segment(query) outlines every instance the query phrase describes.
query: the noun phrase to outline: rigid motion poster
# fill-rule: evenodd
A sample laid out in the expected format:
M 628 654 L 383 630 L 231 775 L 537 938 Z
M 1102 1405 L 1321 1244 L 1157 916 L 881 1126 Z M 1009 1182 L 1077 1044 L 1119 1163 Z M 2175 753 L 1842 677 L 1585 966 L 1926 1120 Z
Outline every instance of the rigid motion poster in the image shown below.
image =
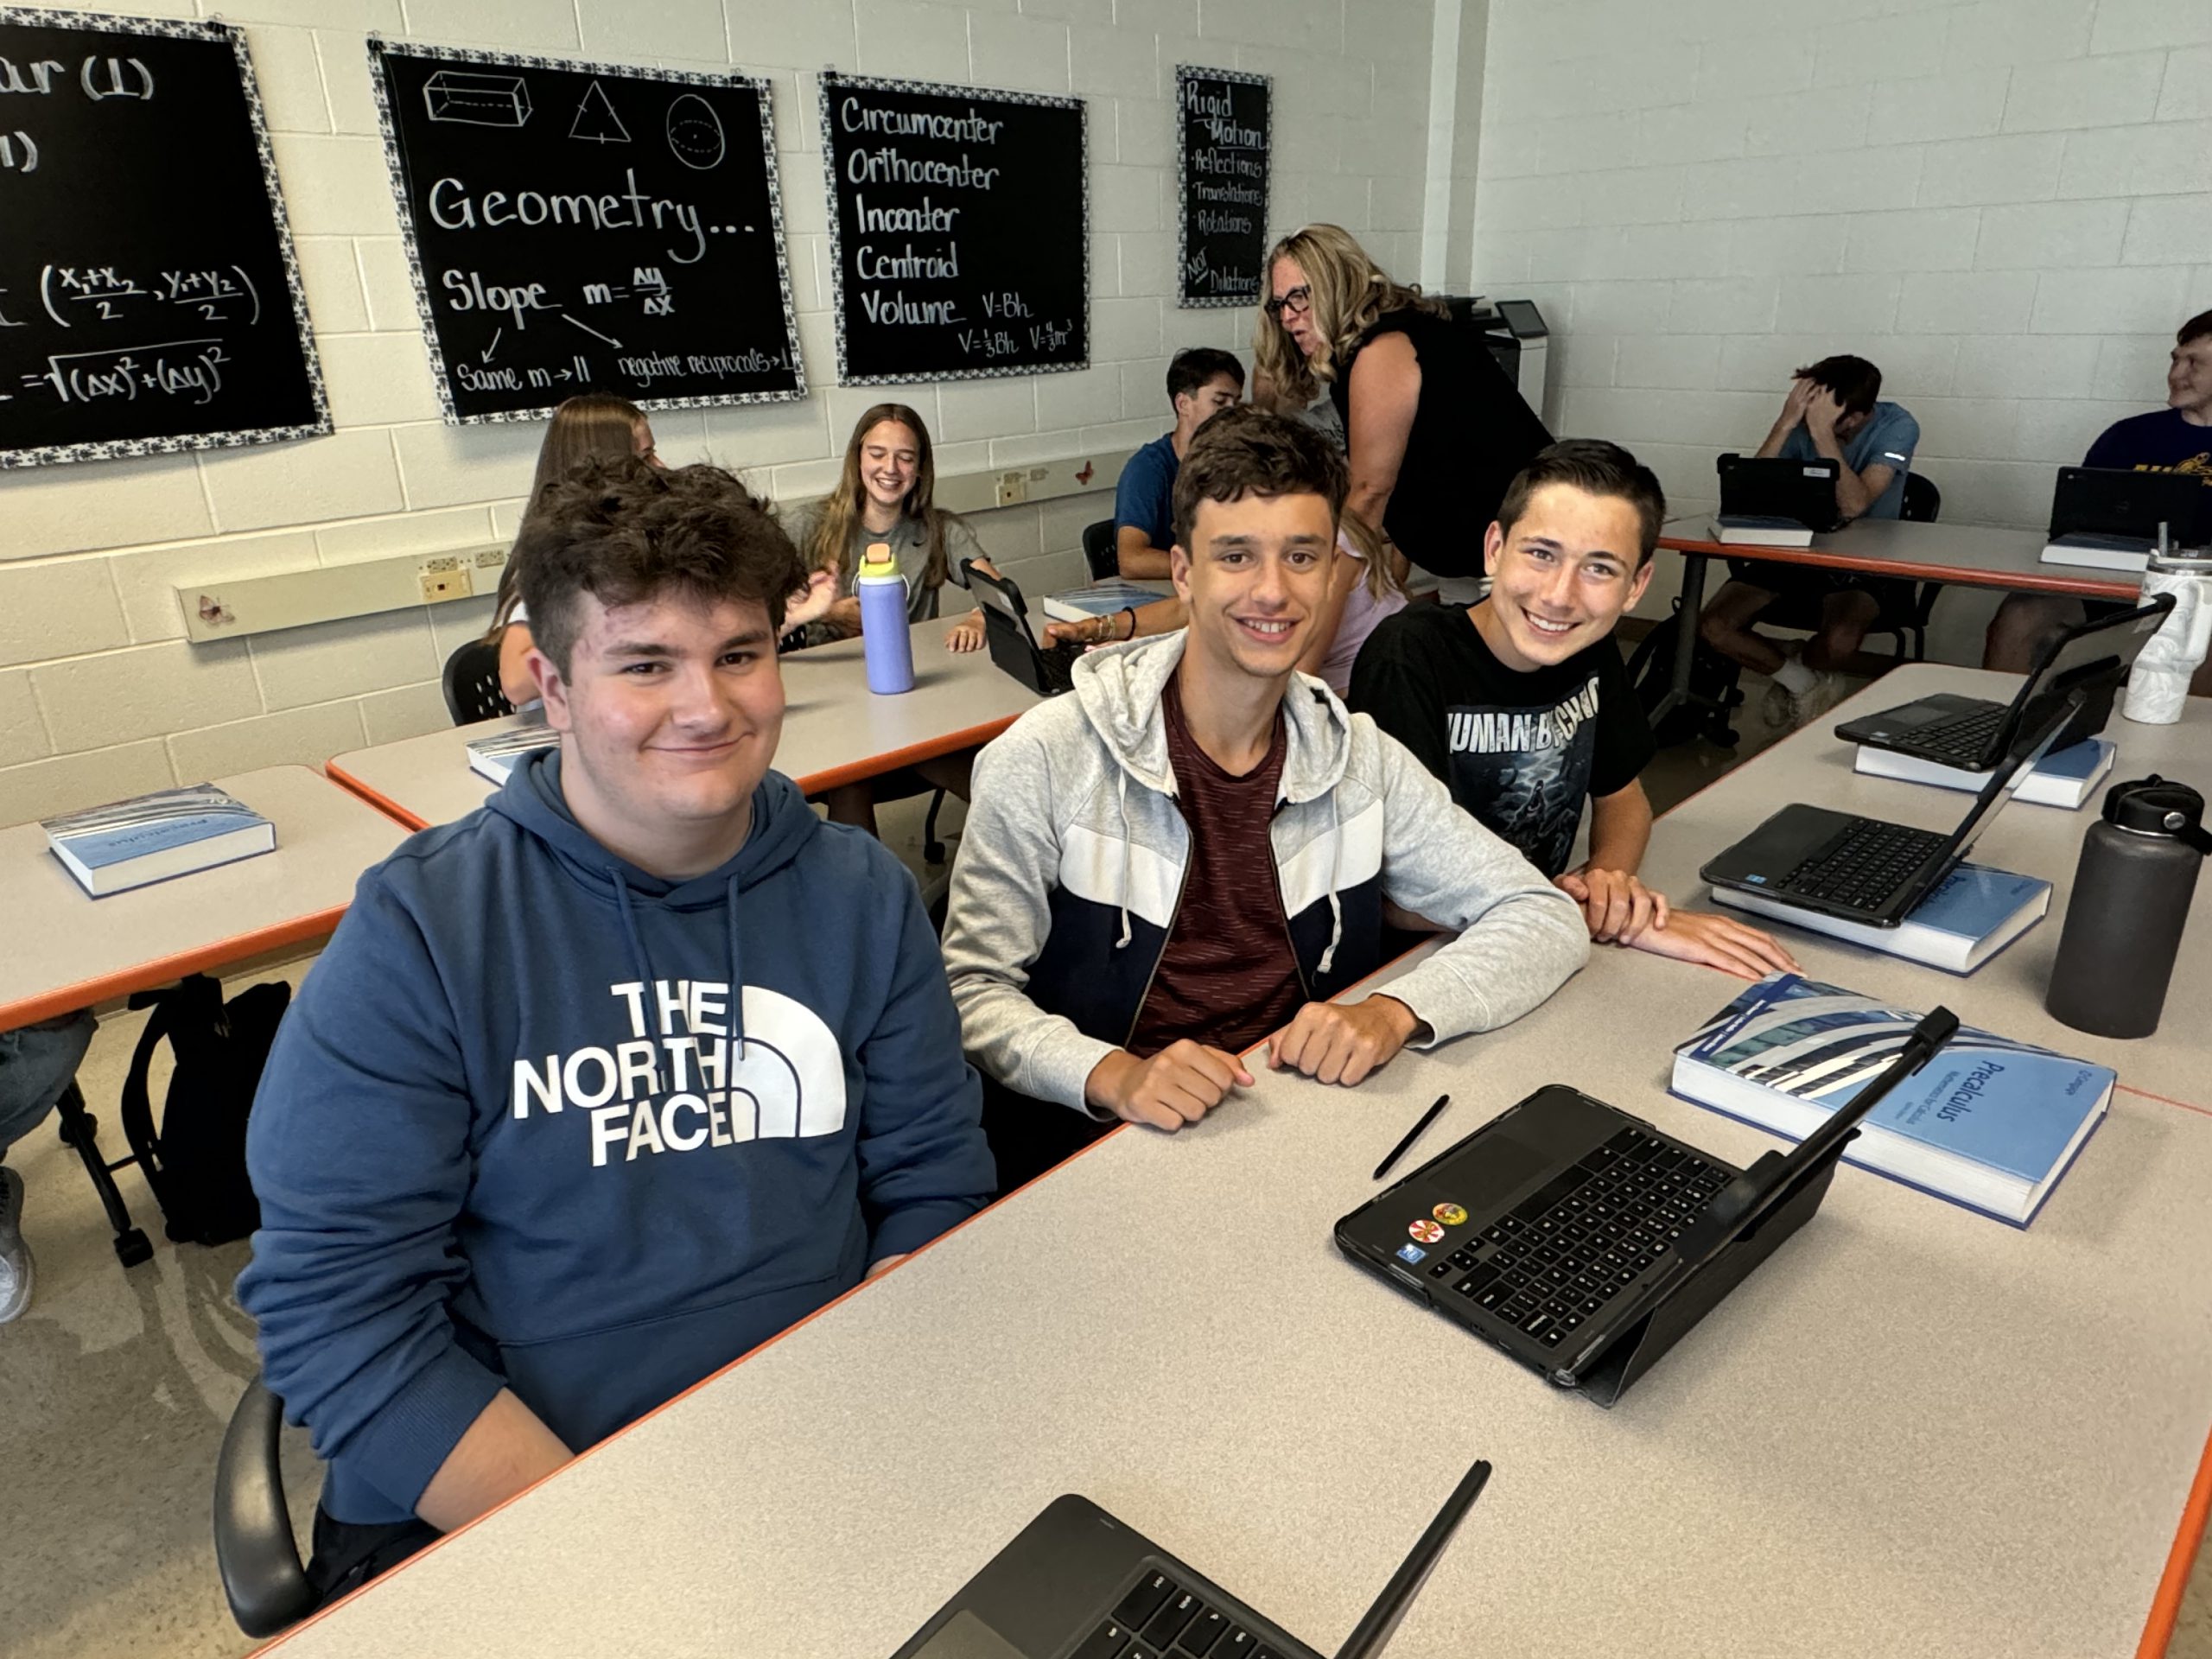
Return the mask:
M 387 159 L 439 397 L 449 423 L 540 417 L 567 397 L 586 391 L 616 393 L 651 410 L 798 398 L 806 391 L 788 280 L 767 82 L 759 79 L 372 42 L 370 53 Z
M 1088 238 L 1085 120 L 1080 99 L 824 73 L 821 79 L 823 148 L 830 194 L 840 378 L 848 385 L 1009 376 L 1088 366 Z

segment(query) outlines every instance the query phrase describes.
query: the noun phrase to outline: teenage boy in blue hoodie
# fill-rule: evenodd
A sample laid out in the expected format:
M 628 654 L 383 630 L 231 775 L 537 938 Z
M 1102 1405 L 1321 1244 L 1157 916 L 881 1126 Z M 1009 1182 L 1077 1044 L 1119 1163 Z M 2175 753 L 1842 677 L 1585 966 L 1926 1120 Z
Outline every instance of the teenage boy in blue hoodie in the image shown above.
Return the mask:
M 730 475 L 706 466 L 665 472 L 624 461 L 575 474 L 533 518 L 520 553 L 536 645 L 531 662 L 560 745 L 525 757 L 483 810 L 414 838 L 371 872 L 279 1031 L 251 1116 L 247 1159 L 264 1216 L 238 1295 L 257 1322 L 266 1381 L 328 1463 L 310 1576 L 327 1596 L 483 1512 L 979 1209 L 994 1178 L 937 944 L 912 879 L 872 836 L 821 823 L 772 762 L 785 706 L 775 650 L 785 600 L 806 578 L 790 540 Z
M 1173 1132 L 1253 1082 L 1245 1051 L 1330 1084 L 1356 1084 L 1405 1047 L 1504 1026 L 1541 1002 L 1585 962 L 1589 943 L 1574 903 L 1500 838 L 1459 810 L 1411 753 L 1296 666 L 1325 609 L 1347 477 L 1341 455 L 1309 424 L 1244 407 L 1217 415 L 1193 436 L 1175 482 L 1173 578 L 1190 617 L 1186 629 L 1088 653 L 1076 664 L 1071 692 L 1031 710 L 982 751 L 950 894 L 943 950 L 969 1054 L 991 1083 L 986 1120 L 1003 1184 L 1014 1185 L 1123 1120 Z M 1456 938 L 1382 991 L 1344 1005 L 1332 1000 L 1382 964 L 1385 901 L 1430 918 Z

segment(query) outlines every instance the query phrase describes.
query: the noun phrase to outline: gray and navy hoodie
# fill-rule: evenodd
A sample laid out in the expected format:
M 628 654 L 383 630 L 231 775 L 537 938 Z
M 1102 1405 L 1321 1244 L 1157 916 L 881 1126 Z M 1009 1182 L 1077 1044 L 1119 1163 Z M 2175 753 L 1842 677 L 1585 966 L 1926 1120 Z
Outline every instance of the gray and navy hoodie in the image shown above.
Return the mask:
M 1180 632 L 1087 653 L 1075 665 L 1072 692 L 1032 709 L 980 753 L 942 944 L 969 1057 L 987 1075 L 1016 1093 L 1082 1108 L 1084 1081 L 1103 1056 L 1128 1039 L 1176 916 L 1191 848 L 1169 758 L 1160 692 L 1180 662 L 1185 635 Z M 1459 936 L 1389 987 L 1441 1040 L 1509 1023 L 1542 1002 L 1586 960 L 1588 935 L 1578 907 L 1514 849 L 1454 805 L 1444 786 L 1366 715 L 1353 715 L 1319 679 L 1299 674 L 1284 695 L 1287 750 L 1271 836 L 1274 868 L 1249 873 L 1276 886 L 1308 998 L 1326 1001 L 1381 966 L 1385 899 Z
M 725 866 L 691 880 L 664 880 L 621 860 L 577 824 L 560 790 L 558 751 L 526 755 L 485 810 L 414 837 L 360 880 L 354 903 L 282 1022 L 250 1119 L 247 1159 L 263 1218 L 238 1294 L 257 1325 L 266 1379 L 328 1464 L 323 1506 L 341 1522 L 399 1521 L 490 1398 L 507 1386 L 573 1449 L 599 1440 L 857 1284 L 870 1262 L 917 1248 L 979 1209 L 995 1186 L 975 1074 L 965 1063 L 935 940 L 913 880 L 872 836 L 819 822 L 789 780 L 772 772 L 754 793 L 750 839 Z

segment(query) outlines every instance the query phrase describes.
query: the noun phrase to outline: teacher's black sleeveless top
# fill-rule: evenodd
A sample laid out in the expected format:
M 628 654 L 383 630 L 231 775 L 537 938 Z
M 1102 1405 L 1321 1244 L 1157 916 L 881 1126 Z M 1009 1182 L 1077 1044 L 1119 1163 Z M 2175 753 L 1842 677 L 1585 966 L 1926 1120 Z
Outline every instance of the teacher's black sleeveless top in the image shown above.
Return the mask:
M 1483 537 L 1514 476 L 1553 438 L 1486 347 L 1478 327 L 1410 307 L 1386 314 L 1368 328 L 1331 385 L 1332 398 L 1351 437 L 1349 387 L 1359 352 L 1376 337 L 1394 332 L 1408 335 L 1421 367 L 1421 385 L 1415 416 L 1383 526 L 1399 549 L 1421 568 L 1440 576 L 1469 577 L 1483 575 Z

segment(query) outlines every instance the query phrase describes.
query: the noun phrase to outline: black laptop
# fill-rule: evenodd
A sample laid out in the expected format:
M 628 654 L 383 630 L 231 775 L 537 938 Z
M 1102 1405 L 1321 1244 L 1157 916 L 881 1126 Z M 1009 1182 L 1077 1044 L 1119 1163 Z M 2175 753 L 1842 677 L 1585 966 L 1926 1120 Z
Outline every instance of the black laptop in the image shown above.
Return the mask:
M 896 1652 L 893 1659 L 1319 1659 L 1318 1654 L 1090 1501 L 1074 1494 L 1056 1498 Z M 1491 1474 L 1490 1464 L 1478 1460 L 1467 1471 L 1340 1649 L 1337 1659 L 1375 1659 L 1383 1653 L 1392 1634 Z
M 1894 927 L 1967 856 L 1981 830 L 2075 716 L 2079 692 L 2056 700 L 1995 767 L 1956 829 L 1946 834 L 1799 803 L 1777 810 L 1752 832 L 1710 860 L 1699 873 L 1709 885 L 1759 894 L 1770 900 L 1877 927 Z
M 1719 522 L 1729 530 L 1799 529 L 1821 534 L 1840 530 L 1845 522 L 1839 510 L 1835 490 L 1840 464 L 1825 457 L 1810 460 L 1750 457 L 1729 452 L 1716 458 L 1719 499 Z
M 1788 1154 L 1767 1152 L 1744 1172 L 1624 1112 L 1560 1084 L 1541 1089 L 1336 1224 L 1337 1244 L 1356 1263 L 1547 1377 L 1609 1407 L 1819 1207 L 1842 1150 L 1867 1112 L 1948 1041 L 1958 1022 L 1941 1007 L 1923 1020 L 1890 1066 Z
M 2107 722 L 2114 696 L 2139 652 L 2174 607 L 2174 595 L 2161 594 L 2140 607 L 2086 621 L 2067 630 L 2042 652 L 2010 704 L 1942 692 L 1840 724 L 1834 734 L 1847 741 L 1972 772 L 1989 772 L 2041 714 L 2073 691 L 2082 694 L 2076 711 L 2051 742 L 2054 753 L 2099 734 Z
M 992 575 L 978 569 L 971 559 L 963 565 L 969 586 L 984 618 L 987 646 L 995 664 L 1040 696 L 1052 696 L 1071 690 L 1073 663 L 1085 647 L 1071 642 L 1045 647 L 1039 644 L 1023 595 L 1012 579 Z
M 2179 473 L 2062 467 L 2055 485 L 2048 537 L 2053 547 L 2148 556 L 2154 550 L 2162 523 L 2173 547 L 2202 545 L 2212 530 L 2212 495 L 2197 475 Z

